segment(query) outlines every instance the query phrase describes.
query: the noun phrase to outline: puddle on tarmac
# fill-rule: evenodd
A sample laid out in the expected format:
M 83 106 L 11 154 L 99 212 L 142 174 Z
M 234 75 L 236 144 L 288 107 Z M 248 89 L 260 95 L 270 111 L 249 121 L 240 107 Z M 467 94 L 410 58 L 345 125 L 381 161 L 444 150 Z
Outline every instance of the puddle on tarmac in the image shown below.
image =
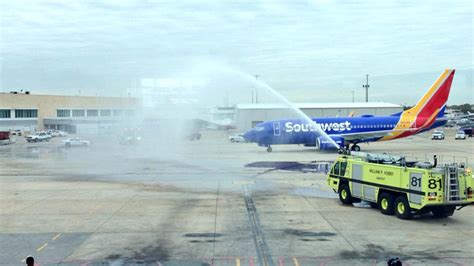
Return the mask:
M 301 187 L 295 189 L 290 192 L 290 194 L 308 197 L 328 198 L 338 198 L 337 194 L 332 191 L 326 191 L 322 190 L 312 187 Z
M 285 161 L 260 161 L 258 162 L 253 162 L 245 165 L 245 167 L 254 168 L 268 168 L 272 170 L 279 170 L 294 171 L 306 173 L 327 173 L 329 170 L 333 162 L 331 161 L 315 161 L 307 162 Z

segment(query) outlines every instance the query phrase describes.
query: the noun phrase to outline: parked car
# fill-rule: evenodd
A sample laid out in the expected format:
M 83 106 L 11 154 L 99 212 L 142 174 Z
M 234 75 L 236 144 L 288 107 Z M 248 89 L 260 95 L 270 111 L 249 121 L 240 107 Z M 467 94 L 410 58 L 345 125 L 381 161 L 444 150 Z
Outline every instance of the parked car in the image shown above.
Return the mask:
M 235 134 L 237 135 L 232 135 L 228 138 L 230 142 L 237 143 L 242 142 L 246 142 L 245 137 L 244 139 L 243 134 Z
M 36 133 L 27 137 L 26 140 L 29 142 L 48 141 L 51 139 L 51 138 L 52 137 L 45 132 L 39 132 L 37 133 Z
M 470 137 L 474 136 L 474 129 L 471 127 L 462 127 L 464 128 L 460 128 L 459 130 L 464 132 L 468 137 Z
M 443 131 L 439 130 L 435 130 L 432 134 L 431 139 L 434 140 L 443 140 L 445 139 L 445 135 Z
M 59 134 L 55 131 L 57 130 L 47 130 L 46 133 L 52 137 L 57 137 L 58 135 Z
M 191 141 L 196 140 L 200 140 L 202 136 L 200 133 L 193 133 L 191 134 L 190 134 L 186 137 Z
M 464 139 L 462 140 L 466 139 L 466 135 L 464 131 L 460 130 L 458 131 L 457 132 L 455 136 L 456 141 L 457 140 L 460 139 Z
M 85 140 L 81 140 L 77 138 L 69 138 L 67 139 L 62 141 L 66 147 L 75 146 L 88 146 L 92 143 L 89 141 Z
M 22 132 L 19 130 L 14 130 L 10 132 L 10 135 L 13 136 L 22 136 Z
M 15 141 L 11 139 L 11 132 L 9 131 L 0 131 L 0 145 L 5 145 L 14 143 Z
M 57 132 L 56 130 L 58 137 L 67 137 L 68 135 L 68 133 L 60 130 L 58 130 Z
M 48 131 L 42 131 L 38 132 L 39 134 L 44 133 L 46 134 L 49 140 L 53 137 L 52 136 L 50 132 Z
M 51 129 L 45 132 L 53 137 L 64 137 L 68 135 L 67 133 L 60 130 L 55 130 Z

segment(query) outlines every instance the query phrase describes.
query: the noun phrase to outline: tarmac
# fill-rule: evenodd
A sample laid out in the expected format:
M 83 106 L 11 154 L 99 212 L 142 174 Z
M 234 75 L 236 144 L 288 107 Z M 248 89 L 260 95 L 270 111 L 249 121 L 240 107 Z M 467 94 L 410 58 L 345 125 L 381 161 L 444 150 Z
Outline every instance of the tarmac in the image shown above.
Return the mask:
M 471 265 L 474 260 L 474 207 L 468 206 L 448 218 L 436 219 L 429 215 L 418 216 L 410 220 L 401 220 L 393 216 L 386 216 L 365 204 L 343 207 L 326 182 L 326 166 L 336 158 L 337 154 L 300 146 L 274 146 L 272 154 L 252 143 L 230 143 L 224 132 L 204 132 L 200 141 L 177 139 L 143 140 L 141 144 L 129 146 L 120 145 L 114 137 L 95 137 L 90 147 L 65 148 L 57 137 L 42 143 L 28 143 L 20 137 L 15 144 L 0 146 L 0 265 L 22 265 L 27 256 L 33 256 L 40 265 L 138 264 L 169 265 L 384 265 L 389 257 L 398 257 L 406 265 Z M 474 163 L 474 138 L 454 141 L 454 131 L 448 130 L 445 140 L 431 141 L 428 133 L 395 141 L 361 144 L 362 151 L 370 152 L 400 154 L 413 158 L 430 161 L 436 153 L 442 162 L 463 162 L 472 168 Z

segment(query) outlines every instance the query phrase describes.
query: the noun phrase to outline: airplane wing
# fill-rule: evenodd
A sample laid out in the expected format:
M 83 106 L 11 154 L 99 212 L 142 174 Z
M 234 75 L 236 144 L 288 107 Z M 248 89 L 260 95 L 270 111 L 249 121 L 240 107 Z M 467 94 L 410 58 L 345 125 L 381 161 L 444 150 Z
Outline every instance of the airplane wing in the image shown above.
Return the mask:
M 346 133 L 339 134 L 337 135 L 343 137 L 346 141 L 358 140 L 359 142 L 363 142 L 370 139 L 377 138 L 394 135 L 400 132 L 413 131 L 418 131 L 424 129 L 422 128 L 409 128 L 409 129 L 387 130 L 383 130 L 366 132 Z
M 380 137 L 389 136 L 395 132 L 391 130 L 386 130 L 382 131 L 375 131 L 367 132 L 347 133 L 339 134 L 337 135 L 343 137 L 346 141 L 358 140 L 362 142 L 365 140 L 376 138 Z
M 360 142 L 363 142 L 367 140 L 371 140 L 375 138 L 379 138 L 387 136 L 398 135 L 403 132 L 418 132 L 423 130 L 427 128 L 423 127 L 414 127 L 416 128 L 396 129 L 383 130 L 373 131 L 364 132 L 346 133 L 338 134 L 338 136 L 343 137 L 345 140 L 350 141 L 356 140 Z M 445 121 L 448 119 L 445 117 L 441 117 L 434 120 L 437 122 L 441 121 Z

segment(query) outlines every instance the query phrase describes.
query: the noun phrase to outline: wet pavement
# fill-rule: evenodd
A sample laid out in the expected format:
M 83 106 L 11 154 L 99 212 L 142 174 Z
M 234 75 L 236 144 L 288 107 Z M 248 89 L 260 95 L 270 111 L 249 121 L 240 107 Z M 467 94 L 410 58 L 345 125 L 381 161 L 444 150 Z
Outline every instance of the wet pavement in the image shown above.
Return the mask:
M 109 263 L 116 265 L 128 264 L 197 265 L 348 265 L 385 265 L 384 261 L 391 256 L 397 256 L 410 265 L 424 264 L 467 265 L 473 260 L 471 239 L 474 235 L 474 213 L 472 207 L 467 207 L 447 219 L 434 219 L 428 215 L 404 222 L 392 216 L 385 216 L 363 203 L 351 207 L 343 206 L 338 202 L 337 195 L 326 185 L 325 168 L 338 155 L 297 146 L 275 146 L 271 154 L 251 143 L 229 143 L 225 133 L 207 132 L 200 141 L 184 142 L 151 141 L 137 146 L 120 145 L 108 138 L 93 138 L 91 147 L 64 148 L 58 139 L 43 143 L 27 143 L 21 139 L 15 144 L 0 147 L 0 249 L 0 262 L 18 266 L 27 255 L 33 255 L 41 265 L 56 264 L 69 265 Z M 363 149 L 378 152 L 383 151 L 429 158 L 441 151 L 444 158 L 472 159 L 473 138 L 463 142 L 451 140 L 433 142 L 424 135 L 391 142 L 362 145 Z

